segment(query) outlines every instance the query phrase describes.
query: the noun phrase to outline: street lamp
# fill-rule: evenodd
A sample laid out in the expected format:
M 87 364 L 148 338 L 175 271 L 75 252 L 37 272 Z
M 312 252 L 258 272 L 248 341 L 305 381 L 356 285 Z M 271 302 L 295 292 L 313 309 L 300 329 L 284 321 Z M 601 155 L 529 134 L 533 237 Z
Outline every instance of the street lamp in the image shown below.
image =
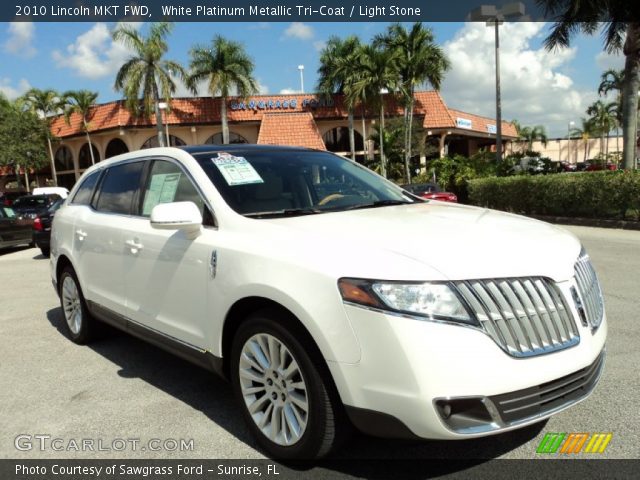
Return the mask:
M 519 2 L 514 2 L 503 6 L 499 9 L 494 5 L 483 5 L 473 10 L 469 15 L 470 21 L 485 21 L 487 26 L 493 26 L 495 30 L 495 57 L 496 87 L 496 162 L 501 164 L 502 158 L 502 119 L 501 96 L 500 73 L 500 56 L 499 51 L 500 47 L 499 38 L 499 25 L 502 24 L 505 18 L 510 18 L 514 19 L 524 16 L 525 8 L 523 3 Z
M 168 109 L 168 103 L 166 102 L 159 102 L 158 104 L 158 108 L 163 111 L 165 126 L 165 130 L 166 142 L 167 146 L 171 146 L 171 142 L 169 134 L 168 115 L 167 111 Z
M 571 127 L 575 125 L 575 121 L 570 121 L 568 124 L 568 157 L 567 162 L 571 164 Z
M 301 64 L 297 67 L 300 73 L 300 84 L 301 88 L 299 92 L 304 93 L 304 81 L 303 77 L 304 65 Z

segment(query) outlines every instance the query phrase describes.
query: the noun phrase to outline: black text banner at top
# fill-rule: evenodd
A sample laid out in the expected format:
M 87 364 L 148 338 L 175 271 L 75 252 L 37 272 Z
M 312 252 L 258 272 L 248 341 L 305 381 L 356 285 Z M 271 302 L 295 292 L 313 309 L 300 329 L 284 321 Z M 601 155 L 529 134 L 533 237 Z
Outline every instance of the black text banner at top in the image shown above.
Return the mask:
M 119 21 L 146 22 L 166 21 L 183 22 L 383 22 L 457 22 L 477 19 L 475 12 L 501 11 L 503 0 L 492 6 L 490 0 L 284 0 L 124 0 L 9 0 L 0 4 L 0 20 L 7 22 L 19 21 L 32 22 L 115 22 Z M 544 21 L 544 10 L 536 4 L 541 0 L 524 0 L 514 3 L 505 21 Z

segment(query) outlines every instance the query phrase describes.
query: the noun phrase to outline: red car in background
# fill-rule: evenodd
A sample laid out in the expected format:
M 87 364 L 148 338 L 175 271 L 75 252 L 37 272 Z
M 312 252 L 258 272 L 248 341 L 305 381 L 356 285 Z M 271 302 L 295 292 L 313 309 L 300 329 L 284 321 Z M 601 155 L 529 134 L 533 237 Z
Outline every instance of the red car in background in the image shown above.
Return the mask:
M 434 183 L 426 183 L 422 184 L 418 184 L 402 185 L 401 187 L 406 190 L 415 195 L 425 199 L 429 199 L 441 201 L 453 202 L 457 202 L 457 197 L 454 193 L 442 191 L 438 185 Z

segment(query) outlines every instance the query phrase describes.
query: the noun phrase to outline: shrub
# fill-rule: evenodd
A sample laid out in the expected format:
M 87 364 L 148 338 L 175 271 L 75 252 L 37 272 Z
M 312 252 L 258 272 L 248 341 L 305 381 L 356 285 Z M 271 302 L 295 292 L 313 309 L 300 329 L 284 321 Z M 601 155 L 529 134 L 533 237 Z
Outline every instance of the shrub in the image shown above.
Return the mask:
M 613 219 L 637 218 L 640 207 L 640 171 L 602 171 L 600 172 L 568 173 L 537 176 L 493 177 L 470 180 L 468 186 L 470 204 L 522 214 L 530 214 Z

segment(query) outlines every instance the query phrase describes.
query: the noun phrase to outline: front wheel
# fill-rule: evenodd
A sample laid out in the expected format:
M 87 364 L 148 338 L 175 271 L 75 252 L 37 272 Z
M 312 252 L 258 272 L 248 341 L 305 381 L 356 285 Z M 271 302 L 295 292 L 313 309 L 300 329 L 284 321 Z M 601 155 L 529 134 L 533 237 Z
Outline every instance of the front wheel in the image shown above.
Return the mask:
M 324 456 L 337 444 L 341 431 L 346 430 L 348 419 L 341 425 L 336 421 L 343 411 L 336 394 L 331 392 L 332 385 L 327 373 L 319 366 L 322 359 L 315 358 L 314 348 L 304 335 L 296 335 L 298 329 L 285 329 L 281 322 L 275 321 L 276 312 L 266 312 L 256 313 L 241 325 L 233 341 L 231 363 L 231 378 L 234 391 L 242 406 L 243 416 L 259 444 L 267 453 L 276 458 L 289 459 L 312 459 Z

